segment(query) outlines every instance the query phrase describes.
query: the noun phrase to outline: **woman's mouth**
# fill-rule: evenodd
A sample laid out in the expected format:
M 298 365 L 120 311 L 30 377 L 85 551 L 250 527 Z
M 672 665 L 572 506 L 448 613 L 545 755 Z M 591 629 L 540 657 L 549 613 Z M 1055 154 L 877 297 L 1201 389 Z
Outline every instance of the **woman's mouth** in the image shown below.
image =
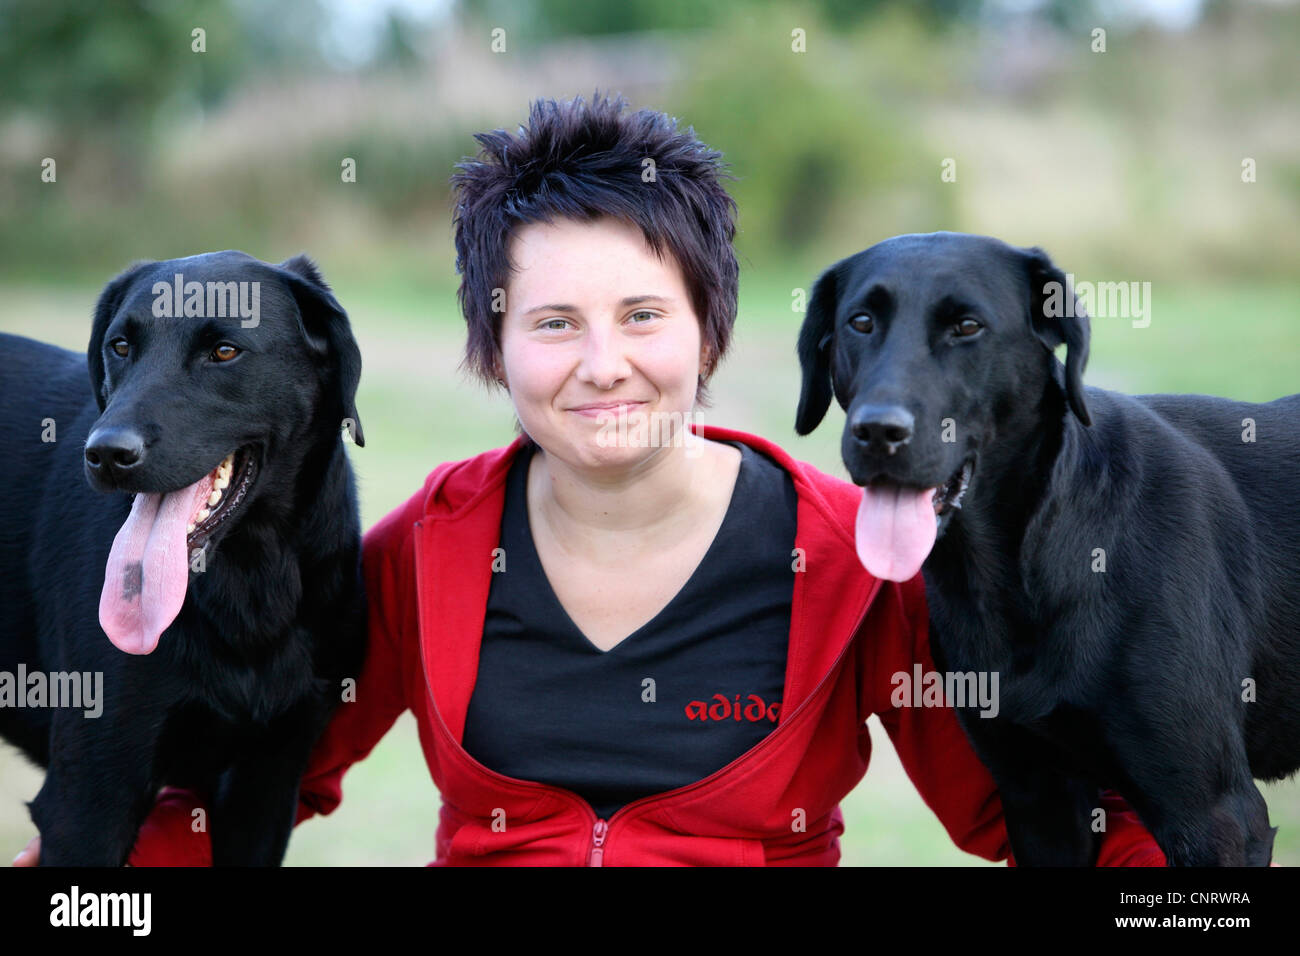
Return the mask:
M 625 414 L 629 414 L 642 408 L 648 403 L 640 401 L 630 402 L 612 402 L 592 403 L 568 409 L 570 411 L 596 420 L 602 416 L 617 416 Z

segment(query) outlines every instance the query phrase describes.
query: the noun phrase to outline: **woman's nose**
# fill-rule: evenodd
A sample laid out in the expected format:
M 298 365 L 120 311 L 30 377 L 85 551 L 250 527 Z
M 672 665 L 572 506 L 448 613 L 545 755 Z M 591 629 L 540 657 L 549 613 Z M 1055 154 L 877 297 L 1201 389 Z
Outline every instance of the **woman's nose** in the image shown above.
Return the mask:
M 603 390 L 610 390 L 629 374 L 630 369 L 625 356 L 622 344 L 615 335 L 608 331 L 593 328 L 586 337 L 581 361 L 578 370 L 580 380 L 590 383 Z

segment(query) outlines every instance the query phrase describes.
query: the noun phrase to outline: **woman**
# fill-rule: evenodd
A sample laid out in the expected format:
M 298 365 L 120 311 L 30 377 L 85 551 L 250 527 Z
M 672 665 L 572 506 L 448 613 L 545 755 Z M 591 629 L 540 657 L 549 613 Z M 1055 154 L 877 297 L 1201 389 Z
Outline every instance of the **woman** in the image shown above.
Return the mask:
M 798 462 L 758 436 L 689 423 L 727 346 L 736 311 L 733 203 L 721 184 L 720 157 L 659 112 L 634 112 L 598 94 L 591 102 L 534 102 L 528 128 L 477 135 L 484 150 L 454 176 L 460 301 L 469 325 L 466 365 L 510 392 L 522 434 L 510 446 L 436 468 L 412 499 L 379 522 L 364 538 L 372 640 L 354 702 L 345 704 L 317 746 L 302 782 L 300 820 L 338 805 L 345 768 L 365 756 L 406 707 L 414 709 L 430 770 L 444 800 L 437 835 L 437 864 L 836 864 L 843 825 L 838 803 L 864 775 L 871 749 L 865 718 L 878 713 L 914 783 L 960 847 L 992 860 L 1010 852 L 994 786 L 949 708 L 894 706 L 892 674 L 932 670 L 922 582 L 881 583 L 861 568 L 853 545 L 858 489 Z M 195 794 L 167 791 L 139 836 L 132 864 L 209 862 L 208 836 L 190 829 Z M 1107 794 L 1108 821 L 1098 863 L 1163 865 L 1163 854 L 1121 800 Z

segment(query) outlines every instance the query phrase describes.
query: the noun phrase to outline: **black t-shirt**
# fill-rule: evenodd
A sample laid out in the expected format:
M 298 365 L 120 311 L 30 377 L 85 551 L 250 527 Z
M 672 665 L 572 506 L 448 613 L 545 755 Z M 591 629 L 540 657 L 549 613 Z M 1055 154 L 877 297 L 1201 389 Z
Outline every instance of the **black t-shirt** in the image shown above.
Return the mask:
M 655 617 L 608 651 L 600 651 L 573 623 L 549 585 L 533 543 L 526 504 L 526 481 L 533 445 L 522 447 L 509 473 L 500 535 L 506 567 L 492 576 L 476 682 L 468 709 L 462 745 L 476 760 L 501 774 L 569 789 L 584 797 L 604 819 L 629 802 L 693 783 L 719 770 L 754 746 L 775 727 L 783 692 L 791 613 L 797 497 L 790 475 L 771 459 L 740 442 L 733 442 L 743 457 L 727 513 L 704 558 L 684 586 Z

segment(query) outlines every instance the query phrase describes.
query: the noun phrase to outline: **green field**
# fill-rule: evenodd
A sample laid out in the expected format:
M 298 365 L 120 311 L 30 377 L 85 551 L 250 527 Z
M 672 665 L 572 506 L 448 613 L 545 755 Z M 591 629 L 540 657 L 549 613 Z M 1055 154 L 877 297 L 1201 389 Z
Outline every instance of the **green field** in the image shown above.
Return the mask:
M 414 492 L 434 465 L 505 444 L 513 437 L 513 417 L 507 401 L 463 380 L 457 369 L 464 336 L 452 288 L 429 285 L 380 285 L 372 280 L 331 277 L 339 299 L 348 308 L 365 363 L 357 404 L 367 438 L 366 447 L 349 449 L 358 477 L 366 528 Z M 1142 330 L 1116 319 L 1095 321 L 1088 383 L 1133 392 L 1203 392 L 1260 402 L 1298 391 L 1295 356 L 1300 353 L 1300 285 L 1243 283 L 1156 284 L 1152 291 L 1152 323 Z M 789 306 L 792 288 L 809 286 L 811 275 L 766 276 L 744 280 L 734 349 L 712 383 L 714 405 L 700 416 L 706 422 L 759 433 L 829 473 L 845 475 L 837 455 L 842 413 L 835 409 L 814 436 L 797 439 L 792 428 L 800 378 L 793 350 L 800 317 Z M 407 714 L 365 762 L 348 773 L 344 803 L 334 814 L 299 826 L 289 851 L 289 864 L 420 865 L 432 859 L 438 799 L 419 750 L 413 719 Z M 979 865 L 985 862 L 958 850 L 907 780 L 877 720 L 871 719 L 875 756 L 866 778 L 844 803 L 847 831 L 842 843 L 845 864 Z M 96 285 L 53 287 L 0 283 L 0 329 L 84 350 Z M 41 776 L 7 747 L 0 747 L 0 851 L 18 852 L 33 832 L 22 803 L 36 795 Z M 1276 860 L 1300 866 L 1300 779 L 1262 788 L 1277 826 Z

